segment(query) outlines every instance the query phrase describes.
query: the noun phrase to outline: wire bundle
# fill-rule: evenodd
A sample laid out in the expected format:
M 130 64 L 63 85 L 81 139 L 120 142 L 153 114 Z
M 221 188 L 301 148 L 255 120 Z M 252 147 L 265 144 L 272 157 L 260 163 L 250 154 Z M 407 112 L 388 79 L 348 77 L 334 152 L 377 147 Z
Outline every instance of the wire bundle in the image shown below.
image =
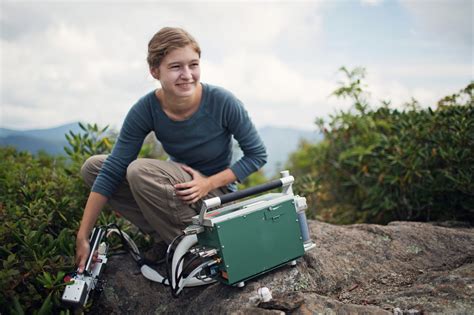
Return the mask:
M 167 249 L 165 262 L 166 266 L 166 277 L 164 277 L 156 270 L 145 264 L 137 246 L 131 237 L 120 229 L 116 224 L 110 224 L 105 227 L 106 231 L 106 237 L 108 237 L 113 233 L 118 234 L 124 246 L 131 255 L 133 259 L 137 262 L 144 277 L 152 281 L 161 283 L 164 285 L 169 285 L 171 290 L 172 296 L 176 298 L 181 292 L 184 287 L 197 286 L 208 284 L 215 282 L 216 280 L 206 275 L 201 274 L 205 268 L 216 263 L 216 260 L 210 258 L 197 266 L 185 276 L 187 271 L 200 256 L 196 254 L 186 255 L 191 247 L 197 243 L 197 237 L 193 235 L 180 234 L 171 242 Z M 184 264 L 185 259 L 191 255 L 191 259 Z

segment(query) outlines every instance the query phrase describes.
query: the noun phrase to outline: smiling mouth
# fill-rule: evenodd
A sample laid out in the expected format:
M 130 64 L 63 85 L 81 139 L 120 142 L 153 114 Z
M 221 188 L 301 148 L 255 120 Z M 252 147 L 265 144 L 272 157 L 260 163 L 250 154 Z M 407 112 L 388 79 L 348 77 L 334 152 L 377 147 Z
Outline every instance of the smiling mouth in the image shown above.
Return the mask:
M 193 85 L 195 83 L 193 82 L 187 82 L 185 83 L 181 83 L 175 84 L 179 87 L 183 88 L 187 88 Z

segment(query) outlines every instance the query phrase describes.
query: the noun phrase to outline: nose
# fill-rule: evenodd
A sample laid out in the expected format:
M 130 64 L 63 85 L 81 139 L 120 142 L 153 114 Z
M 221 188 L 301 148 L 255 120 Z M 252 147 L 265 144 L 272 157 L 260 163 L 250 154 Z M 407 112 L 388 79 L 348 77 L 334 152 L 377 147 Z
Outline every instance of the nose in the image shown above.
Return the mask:
M 183 67 L 183 72 L 182 70 L 181 77 L 184 79 L 191 79 L 192 77 L 192 72 L 190 68 L 186 66 L 187 67 Z

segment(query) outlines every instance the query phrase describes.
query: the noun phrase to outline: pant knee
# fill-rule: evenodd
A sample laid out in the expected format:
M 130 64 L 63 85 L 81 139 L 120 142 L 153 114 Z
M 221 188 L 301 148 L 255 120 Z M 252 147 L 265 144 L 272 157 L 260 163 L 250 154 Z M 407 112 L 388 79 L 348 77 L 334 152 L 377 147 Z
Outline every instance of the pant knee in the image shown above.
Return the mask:
M 102 167 L 103 163 L 107 157 L 107 155 L 95 155 L 90 157 L 85 161 L 80 170 L 80 173 L 84 181 L 87 185 L 92 186 L 99 172 Z
M 126 178 L 132 190 L 138 190 L 144 188 L 148 185 L 153 185 L 157 183 L 166 183 L 171 186 L 174 182 L 174 179 L 169 174 L 166 170 L 166 162 L 157 160 L 147 159 L 137 159 L 130 163 L 127 169 Z
M 144 173 L 143 163 L 141 159 L 137 159 L 137 160 L 132 161 L 127 168 L 126 177 L 127 180 L 131 186 L 133 186 L 138 183 L 139 183 Z

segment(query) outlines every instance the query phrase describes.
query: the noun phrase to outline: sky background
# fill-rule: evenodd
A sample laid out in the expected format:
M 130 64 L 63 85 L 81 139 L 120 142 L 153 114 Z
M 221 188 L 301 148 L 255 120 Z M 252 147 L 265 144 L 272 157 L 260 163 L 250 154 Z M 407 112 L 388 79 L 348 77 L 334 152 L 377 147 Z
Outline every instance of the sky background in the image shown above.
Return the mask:
M 342 65 L 351 68 L 361 66 L 367 69 L 367 83 L 373 106 L 380 104 L 380 100 L 391 100 L 394 107 L 400 107 L 414 96 L 423 106 L 434 106 L 439 99 L 463 88 L 474 78 L 473 51 L 473 0 L 359 0 L 262 2 L 236 1 L 172 1 L 0 1 L 0 127 L 16 129 L 48 128 L 80 120 L 119 128 L 130 107 L 142 96 L 159 86 L 149 75 L 146 58 L 148 40 L 163 26 L 177 26 L 185 28 L 199 41 L 202 50 L 201 81 L 225 87 L 243 101 L 257 127 L 273 126 L 315 129 L 314 120 L 350 106 L 349 102 L 329 96 L 343 77 L 338 70 Z

